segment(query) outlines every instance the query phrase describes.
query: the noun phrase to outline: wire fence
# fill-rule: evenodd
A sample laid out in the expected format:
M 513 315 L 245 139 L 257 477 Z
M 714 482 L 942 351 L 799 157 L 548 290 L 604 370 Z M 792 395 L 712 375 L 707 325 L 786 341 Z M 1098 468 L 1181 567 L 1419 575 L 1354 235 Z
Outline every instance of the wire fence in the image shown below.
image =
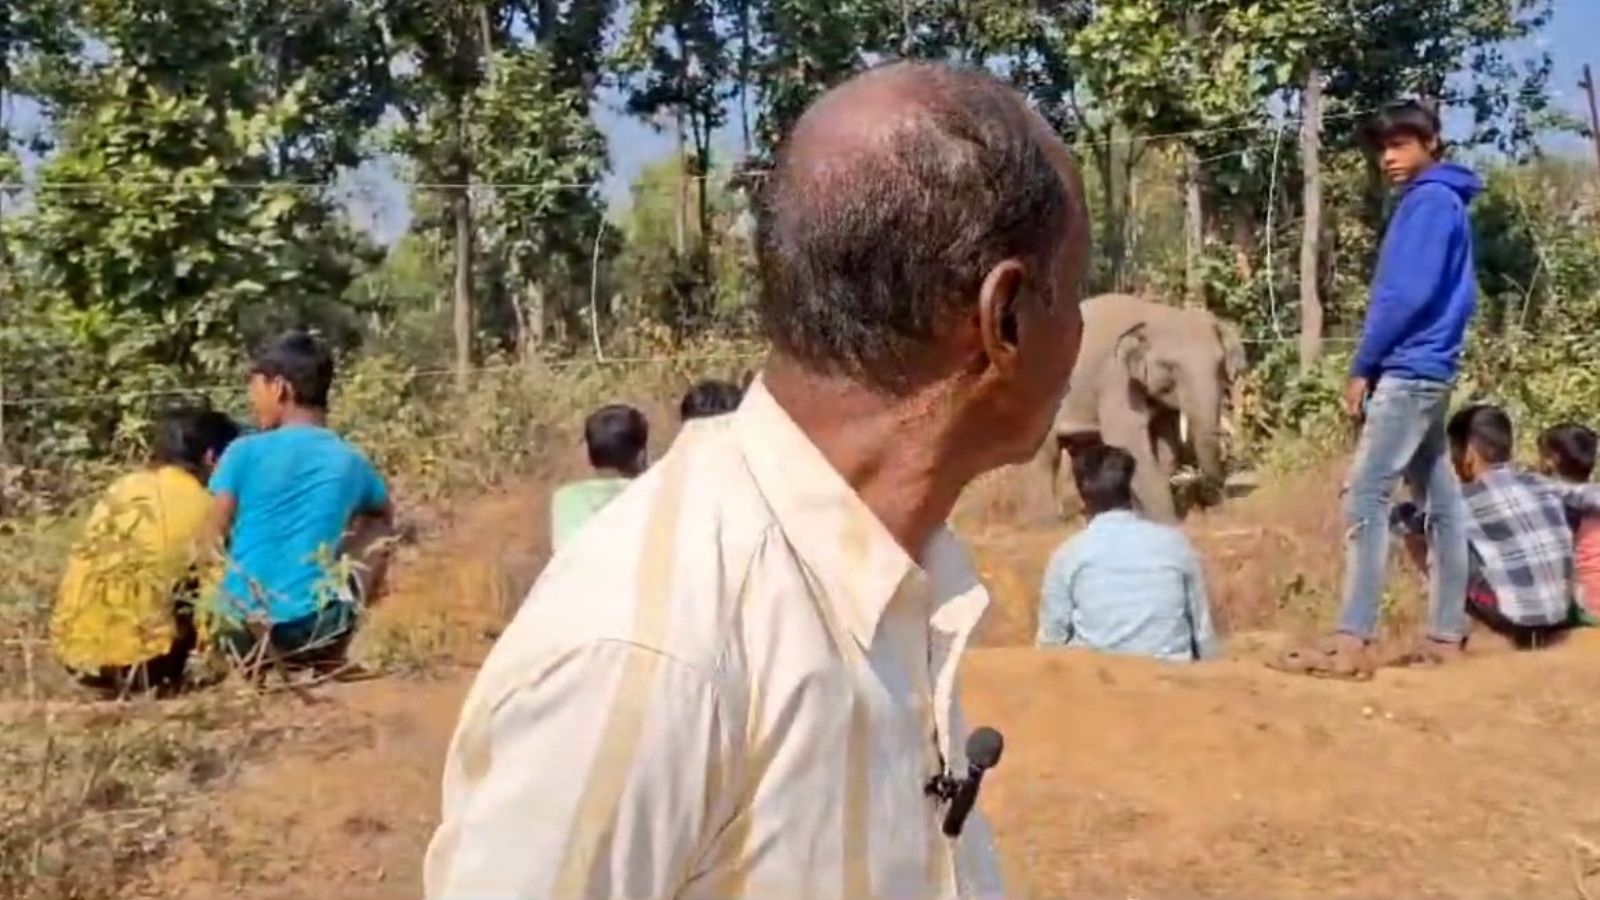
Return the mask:
M 334 181 L 250 180 L 150 180 L 124 179 L 93 181 L 32 180 L 0 181 L 0 192 L 163 190 L 175 192 L 196 191 L 337 191 L 350 189 L 349 183 Z M 1201 145 L 1206 138 L 1252 132 L 1281 132 L 1304 121 L 1297 113 L 1262 119 L 1190 129 L 1097 138 L 1077 137 L 1070 145 L 1078 149 L 1109 147 L 1142 147 L 1180 141 Z M 575 191 L 590 192 L 604 189 L 608 183 L 605 179 L 579 182 L 503 182 L 480 180 L 461 182 L 394 179 L 396 188 L 414 191 Z M 1373 116 L 1385 108 L 1381 104 L 1340 110 L 1324 110 L 1319 117 L 1324 124 Z M 661 185 L 660 190 L 677 190 L 681 181 L 724 180 L 733 173 L 725 171 L 700 174 L 687 173 L 677 177 L 674 183 Z M 1253 153 L 1267 145 L 1264 138 L 1261 146 L 1231 149 L 1197 159 L 1201 164 Z M 1562 91 L 1536 89 L 1512 94 L 1554 99 L 1567 96 Z M 738 177 L 761 178 L 771 175 L 771 168 L 740 167 Z M 1438 98 L 1441 103 L 1462 103 L 1472 99 L 1466 95 L 1453 93 Z
M 1079 138 L 1073 145 L 1081 149 L 1114 145 L 1145 146 L 1181 141 L 1199 145 L 1205 138 L 1253 132 L 1261 135 L 1249 144 L 1191 160 L 1201 166 L 1227 159 L 1269 152 L 1267 199 L 1266 248 L 1268 268 L 1272 265 L 1274 236 L 1277 232 L 1301 226 L 1300 217 L 1282 218 L 1275 215 L 1285 132 L 1304 121 L 1299 115 L 1283 115 L 1255 121 L 1144 135 L 1137 134 L 1094 140 Z M 135 180 L 65 182 L 37 179 L 0 183 L 0 210 L 7 194 L 49 191 L 86 193 L 135 190 L 194 191 L 326 191 L 350 188 L 338 182 L 161 180 L 143 182 Z M 608 356 L 602 343 L 598 317 L 602 238 L 606 224 L 596 234 L 591 265 L 588 315 L 594 355 L 589 356 L 476 366 L 472 372 L 484 373 L 530 367 L 557 370 L 580 366 L 616 366 L 684 364 L 722 359 L 757 359 L 761 353 L 702 355 Z M 0 410 L 132 401 L 141 398 L 201 396 L 237 389 L 237 380 L 152 389 L 94 391 L 30 395 L 7 394 L 3 378 L 4 361 L 0 359 Z M 442 191 L 598 191 L 606 182 L 505 182 L 477 181 L 466 183 L 396 180 L 393 186 L 413 192 Z M 1296 345 L 1299 335 L 1285 334 L 1278 308 L 1275 279 L 1267 279 L 1270 335 L 1245 337 L 1243 344 L 1257 346 Z M 454 367 L 399 370 L 379 376 L 402 381 L 423 381 L 457 375 Z M 727 171 L 698 175 L 685 173 L 653 186 L 662 190 L 681 190 L 683 183 L 729 178 Z M 1364 107 L 1322 113 L 1323 123 L 1366 117 L 1378 112 L 1382 107 Z M 1356 339 L 1332 335 L 1321 339 L 1324 345 L 1349 345 Z M 739 175 L 758 178 L 770 175 L 771 169 L 746 168 Z M 169 372 L 171 367 L 152 365 L 145 372 Z M 1445 102 L 1462 99 L 1445 96 Z

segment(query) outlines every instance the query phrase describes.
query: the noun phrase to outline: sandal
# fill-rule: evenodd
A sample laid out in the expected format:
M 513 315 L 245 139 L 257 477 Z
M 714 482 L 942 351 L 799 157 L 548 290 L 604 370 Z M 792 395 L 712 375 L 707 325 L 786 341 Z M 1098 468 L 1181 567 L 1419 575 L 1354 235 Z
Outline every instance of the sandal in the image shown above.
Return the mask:
M 1464 651 L 1465 638 L 1458 643 L 1437 640 L 1433 638 L 1426 638 L 1410 650 L 1396 657 L 1386 664 L 1398 668 L 1434 668 L 1457 660 Z M 1453 646 L 1457 648 L 1452 650 L 1442 649 Z
M 1316 647 L 1296 647 L 1287 649 L 1275 660 L 1268 663 L 1269 667 L 1282 672 L 1313 677 L 1355 681 L 1364 681 L 1373 678 L 1373 672 L 1360 657 L 1341 645 L 1330 642 Z

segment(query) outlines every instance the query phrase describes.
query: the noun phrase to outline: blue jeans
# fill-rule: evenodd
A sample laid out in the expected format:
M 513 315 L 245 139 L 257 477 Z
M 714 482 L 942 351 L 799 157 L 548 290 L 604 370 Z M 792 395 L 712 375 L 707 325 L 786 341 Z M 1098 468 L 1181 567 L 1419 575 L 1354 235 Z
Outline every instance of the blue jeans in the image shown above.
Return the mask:
M 1454 641 L 1465 636 L 1468 554 L 1465 527 L 1466 511 L 1460 485 L 1450 462 L 1445 423 L 1452 384 L 1387 377 L 1380 380 L 1369 402 L 1345 500 L 1346 564 L 1339 632 L 1370 640 L 1376 630 L 1387 568 L 1390 506 L 1395 488 L 1404 477 L 1419 508 L 1425 511 L 1429 570 L 1428 635 L 1436 639 Z

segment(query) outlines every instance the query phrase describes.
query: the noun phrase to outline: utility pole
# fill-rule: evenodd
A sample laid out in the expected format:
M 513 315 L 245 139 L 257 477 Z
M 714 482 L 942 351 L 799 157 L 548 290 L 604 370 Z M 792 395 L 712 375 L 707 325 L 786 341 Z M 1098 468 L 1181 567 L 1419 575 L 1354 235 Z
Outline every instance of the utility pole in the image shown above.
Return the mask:
M 1600 163 L 1600 111 L 1597 107 L 1595 81 L 1589 64 L 1585 64 L 1583 68 L 1583 79 L 1579 85 L 1586 93 L 1588 102 L 1591 131 L 1591 137 L 1594 143 L 1598 163 Z

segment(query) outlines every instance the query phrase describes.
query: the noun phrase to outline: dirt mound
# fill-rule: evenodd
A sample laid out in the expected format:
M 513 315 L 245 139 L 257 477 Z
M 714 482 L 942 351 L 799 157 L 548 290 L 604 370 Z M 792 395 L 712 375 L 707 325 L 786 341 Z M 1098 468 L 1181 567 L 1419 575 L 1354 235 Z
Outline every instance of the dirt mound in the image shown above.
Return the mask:
M 1600 707 L 1591 696 L 1600 679 L 1600 633 L 1586 633 L 1550 651 L 1482 656 L 1433 671 L 1385 670 L 1370 684 L 1327 682 L 1281 675 L 1250 659 L 1187 667 L 1032 648 L 1037 590 L 1048 556 L 1071 529 L 1041 513 L 1027 480 L 1013 471 L 988 480 L 964 502 L 958 521 L 994 594 L 994 605 L 962 674 L 969 722 L 997 726 L 1008 738 L 1005 760 L 986 784 L 980 805 L 994 821 L 1012 884 L 1037 896 L 1549 896 L 1599 890 L 1600 774 L 1589 762 L 1600 737 Z M 284 705 L 302 736 L 268 762 L 250 766 L 225 793 L 201 805 L 202 823 L 146 892 L 151 896 L 266 898 L 405 898 L 419 896 L 421 856 L 438 813 L 438 769 L 472 670 L 448 666 L 432 680 L 398 679 L 321 688 L 315 706 Z M 1235 657 L 1265 652 L 1283 624 L 1311 623 L 1329 613 L 1340 564 L 1336 471 L 1324 469 L 1193 519 L 1185 526 L 1208 558 L 1215 606 Z M 405 561 L 371 640 L 402 642 L 420 626 L 435 628 L 460 660 L 480 656 L 502 611 L 515 604 L 545 557 L 547 486 L 534 485 L 485 498 Z
M 1385 671 L 1372 683 L 1354 684 L 1283 676 L 1248 661 L 1182 668 L 1066 651 L 984 650 L 974 653 L 963 674 L 970 721 L 999 727 L 1008 738 L 1005 760 L 985 787 L 982 805 L 994 818 L 1011 877 L 1044 896 L 1557 896 L 1572 892 L 1575 865 L 1600 836 L 1599 777 L 1591 758 L 1600 730 L 1600 707 L 1591 697 L 1600 672 L 1600 634 L 1587 633 L 1565 646 L 1539 653 L 1503 654 L 1432 671 Z

